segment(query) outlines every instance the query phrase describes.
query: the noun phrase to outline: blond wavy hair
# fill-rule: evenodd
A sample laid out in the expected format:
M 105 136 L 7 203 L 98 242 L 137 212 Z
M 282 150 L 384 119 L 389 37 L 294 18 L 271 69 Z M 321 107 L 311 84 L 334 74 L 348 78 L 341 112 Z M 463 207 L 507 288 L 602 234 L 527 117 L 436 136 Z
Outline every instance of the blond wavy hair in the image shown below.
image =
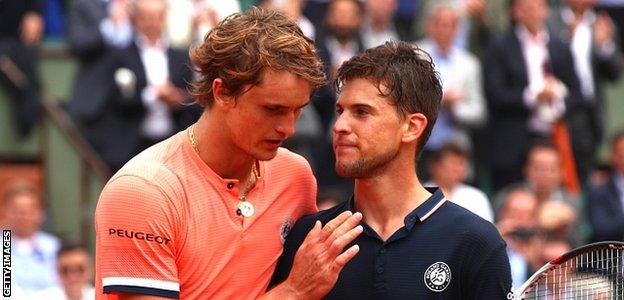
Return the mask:
M 260 83 L 263 70 L 267 68 L 286 71 L 299 76 L 310 83 L 315 90 L 325 83 L 325 76 L 322 68 L 322 64 L 316 52 L 313 41 L 306 37 L 296 23 L 284 14 L 274 11 L 253 7 L 246 12 L 233 14 L 222 21 L 206 35 L 202 44 L 190 51 L 190 57 L 196 71 L 200 74 L 200 78 L 193 82 L 191 93 L 196 97 L 198 104 L 204 107 L 210 107 L 214 101 L 212 86 L 213 81 L 217 78 L 222 79 L 229 95 L 236 97 L 242 94 L 249 88 Z

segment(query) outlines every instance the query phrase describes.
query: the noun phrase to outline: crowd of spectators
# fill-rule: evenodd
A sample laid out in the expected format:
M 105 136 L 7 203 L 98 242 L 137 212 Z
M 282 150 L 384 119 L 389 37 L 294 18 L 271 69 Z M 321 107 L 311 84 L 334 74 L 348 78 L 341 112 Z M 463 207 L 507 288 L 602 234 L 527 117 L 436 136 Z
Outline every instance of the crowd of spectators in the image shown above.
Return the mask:
M 0 87 L 9 91 L 14 100 L 21 133 L 27 135 L 36 117 L 40 92 L 36 71 L 36 51 L 45 23 L 47 36 L 64 37 L 78 67 L 66 108 L 84 135 L 113 172 L 135 154 L 195 122 L 201 111 L 187 90 L 195 75 L 189 66 L 188 49 L 201 42 L 207 31 L 230 14 L 254 5 L 279 10 L 296 19 L 305 35 L 314 40 L 330 83 L 340 64 L 359 52 L 391 40 L 408 40 L 430 53 L 443 86 L 442 108 L 418 168 L 420 179 L 441 187 L 446 197 L 496 225 L 508 244 L 514 284 L 521 283 L 546 261 L 571 248 L 591 241 L 624 240 L 624 132 L 612 138 L 605 135 L 606 96 L 602 86 L 618 79 L 623 68 L 624 0 L 445 0 L 439 1 L 413 0 L 73 0 L 70 6 L 59 0 L 0 0 Z M 294 136 L 284 145 L 308 159 L 319 182 L 319 202 L 324 208 L 349 198 L 353 184 L 335 175 L 331 138 L 337 92 L 329 83 L 313 94 L 311 104 L 304 108 Z M 25 255 L 25 264 L 40 263 L 49 274 L 33 281 L 16 271 L 16 281 L 24 291 L 43 290 L 59 280 L 54 272 L 76 279 L 90 269 L 64 267 L 61 260 L 78 260 L 76 249 L 57 253 L 60 241 L 39 231 L 44 210 L 37 193 L 27 190 L 4 198 L 5 225 L 33 223 L 29 232 L 16 231 L 15 256 Z M 611 147 L 608 173 L 600 173 L 596 160 L 597 146 L 606 141 Z

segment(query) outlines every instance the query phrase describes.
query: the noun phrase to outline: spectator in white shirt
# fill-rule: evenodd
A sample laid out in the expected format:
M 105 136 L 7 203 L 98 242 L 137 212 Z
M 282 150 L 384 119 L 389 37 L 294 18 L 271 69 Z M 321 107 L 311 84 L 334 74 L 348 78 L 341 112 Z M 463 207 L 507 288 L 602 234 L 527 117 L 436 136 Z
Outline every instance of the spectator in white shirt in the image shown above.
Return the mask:
M 50 287 L 57 283 L 57 278 L 54 271 L 56 260 L 56 253 L 60 244 L 58 238 L 42 231 L 41 227 L 45 217 L 45 211 L 39 189 L 31 183 L 26 181 L 17 181 L 9 186 L 3 198 L 4 229 L 11 230 L 12 236 L 11 246 L 12 262 L 12 276 L 14 281 L 27 295 Z
M 429 163 L 429 169 L 432 176 L 432 181 L 426 185 L 432 186 L 436 185 L 440 187 L 443 193 L 447 199 L 469 210 L 475 214 L 490 222 L 493 222 L 493 213 L 491 205 L 487 197 L 483 192 L 476 188 L 463 183 L 467 175 L 469 163 L 469 156 L 468 152 L 458 145 L 450 143 L 443 146 L 431 155 Z

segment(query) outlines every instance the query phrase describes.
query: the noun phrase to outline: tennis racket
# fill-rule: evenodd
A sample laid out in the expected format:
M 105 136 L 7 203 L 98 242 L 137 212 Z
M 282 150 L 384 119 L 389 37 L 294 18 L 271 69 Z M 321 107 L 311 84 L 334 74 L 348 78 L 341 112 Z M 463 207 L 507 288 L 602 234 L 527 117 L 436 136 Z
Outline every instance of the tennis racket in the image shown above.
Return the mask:
M 574 299 L 608 300 L 615 299 L 624 299 L 624 242 L 609 241 L 590 244 L 574 249 L 547 263 L 534 274 L 514 293 L 517 299 L 546 299 L 551 300 Z

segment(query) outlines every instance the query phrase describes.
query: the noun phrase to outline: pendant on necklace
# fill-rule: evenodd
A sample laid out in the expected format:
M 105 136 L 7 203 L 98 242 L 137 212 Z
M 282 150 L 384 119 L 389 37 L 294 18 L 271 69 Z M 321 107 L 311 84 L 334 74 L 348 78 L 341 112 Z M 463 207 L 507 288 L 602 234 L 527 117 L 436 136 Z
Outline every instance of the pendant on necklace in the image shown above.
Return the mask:
M 247 201 L 245 198 L 241 198 L 237 204 L 238 212 L 245 217 L 250 217 L 254 214 L 255 210 L 254 207 L 251 202 Z

